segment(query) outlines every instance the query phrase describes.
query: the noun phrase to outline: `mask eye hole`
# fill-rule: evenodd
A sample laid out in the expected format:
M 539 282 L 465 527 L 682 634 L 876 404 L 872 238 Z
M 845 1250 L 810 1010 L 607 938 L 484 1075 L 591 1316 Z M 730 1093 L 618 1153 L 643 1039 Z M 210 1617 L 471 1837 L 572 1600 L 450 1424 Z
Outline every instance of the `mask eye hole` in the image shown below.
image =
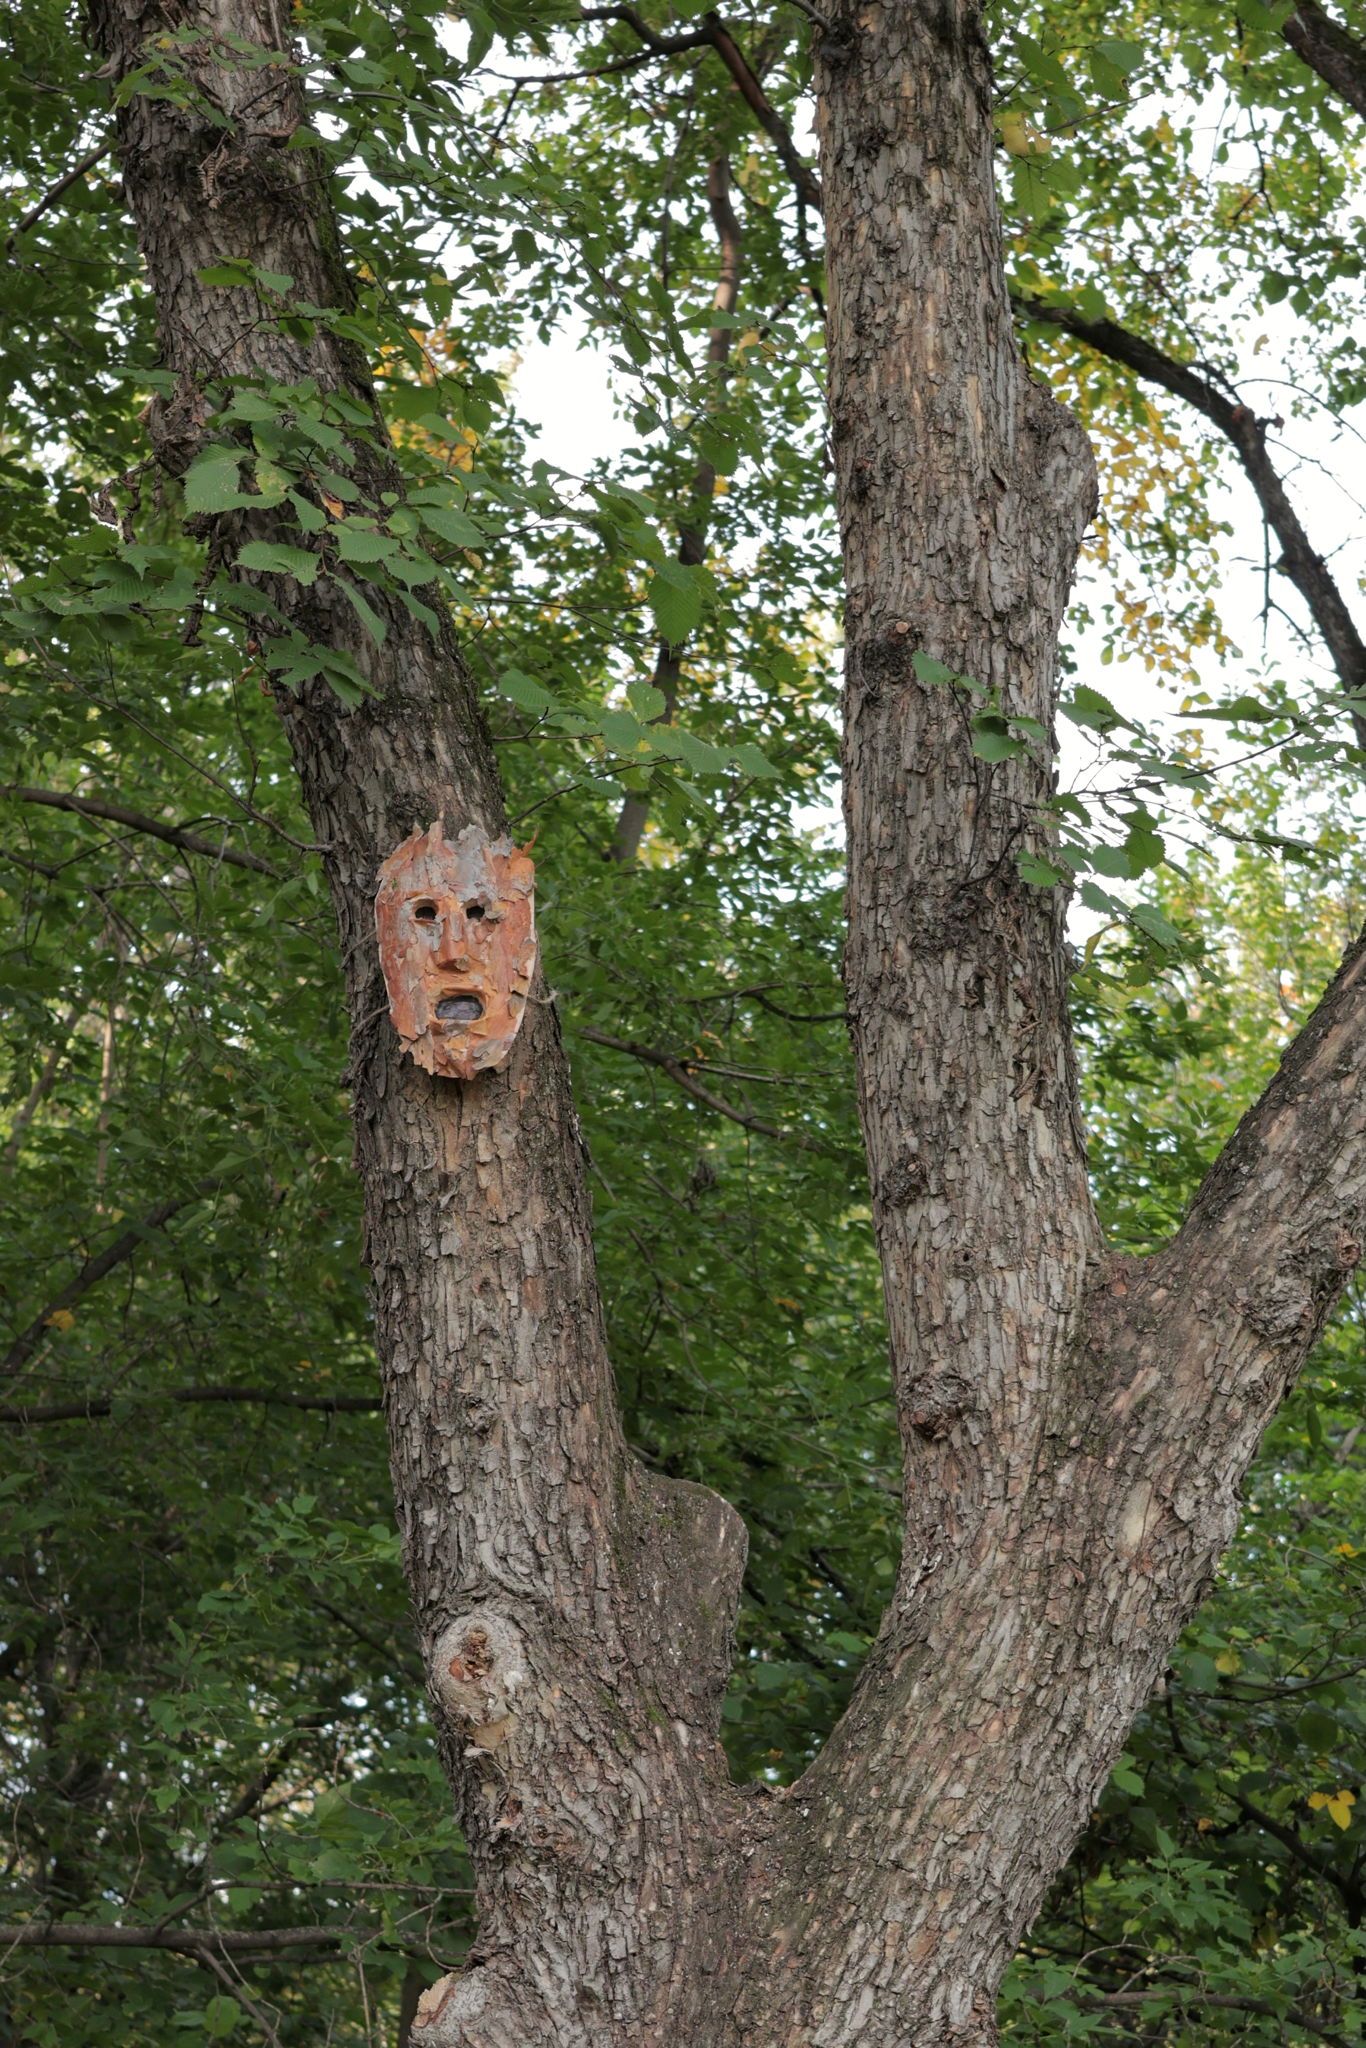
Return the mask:
M 413 911 L 414 918 L 419 921 L 426 922 L 435 921 L 437 914 L 437 908 L 435 903 L 431 901 L 422 901 L 415 905 Z
M 465 909 L 466 918 L 471 921 L 476 921 L 484 919 L 486 912 L 485 906 L 479 902 L 475 901 L 466 904 Z

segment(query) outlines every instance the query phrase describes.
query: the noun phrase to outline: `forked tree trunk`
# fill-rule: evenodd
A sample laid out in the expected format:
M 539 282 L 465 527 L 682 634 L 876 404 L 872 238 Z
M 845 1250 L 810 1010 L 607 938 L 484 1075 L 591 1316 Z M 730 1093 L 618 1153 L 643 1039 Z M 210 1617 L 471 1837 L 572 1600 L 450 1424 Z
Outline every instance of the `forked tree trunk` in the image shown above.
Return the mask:
M 1095 487 L 1081 432 L 1023 372 L 1011 336 L 993 191 L 989 67 L 975 5 L 931 0 L 842 14 L 817 48 L 831 302 L 831 398 L 848 587 L 849 997 L 906 1455 L 906 1562 L 856 1697 L 820 1760 L 791 1792 L 741 1794 L 727 1782 L 717 1734 L 744 1543 L 737 1516 L 713 1494 L 646 1474 L 623 1443 L 603 1337 L 580 1148 L 553 1009 L 536 1003 L 507 1072 L 459 1084 L 402 1059 L 386 1018 L 370 916 L 377 865 L 416 824 L 504 823 L 493 753 L 459 649 L 391 606 L 378 653 L 333 585 L 270 584 L 287 617 L 357 660 L 375 692 L 349 712 L 319 684 L 278 694 L 337 909 L 352 1025 L 356 1128 L 399 1519 L 442 1746 L 477 1875 L 482 1933 L 467 1970 L 424 2002 L 414 2048 L 890 2048 L 990 2041 L 998 1981 L 1233 1528 L 1240 1475 L 1358 1255 L 1366 1214 L 1366 952 L 1357 947 L 1262 1103 L 1245 1120 L 1172 1246 L 1144 1265 L 1108 1257 L 1090 1205 L 1067 1029 L 1060 899 L 1017 878 L 1050 779 L 1043 753 L 990 767 L 971 752 L 968 695 L 916 677 L 920 649 L 1049 727 L 1058 626 Z M 223 36 L 286 51 L 287 0 L 90 0 L 95 37 L 117 79 L 167 27 L 206 35 L 191 65 L 232 126 L 135 94 L 120 116 L 120 155 L 179 396 L 151 416 L 157 455 L 179 474 L 203 436 L 196 390 L 218 373 L 258 371 L 371 400 L 364 363 L 321 332 L 307 346 L 282 334 L 251 292 L 204 287 L 197 271 L 235 257 L 292 276 L 299 299 L 346 304 L 333 218 L 309 152 L 282 148 L 302 116 L 292 76 L 242 68 Z M 390 482 L 384 456 L 357 454 L 357 474 L 374 497 Z M 220 521 L 219 546 L 270 529 L 260 514 Z

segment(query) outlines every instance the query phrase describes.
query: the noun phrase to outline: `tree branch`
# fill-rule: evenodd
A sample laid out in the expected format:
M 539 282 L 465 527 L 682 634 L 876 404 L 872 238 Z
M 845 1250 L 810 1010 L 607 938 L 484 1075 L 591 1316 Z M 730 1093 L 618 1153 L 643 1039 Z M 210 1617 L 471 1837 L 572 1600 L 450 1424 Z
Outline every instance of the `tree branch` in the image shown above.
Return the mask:
M 235 850 L 202 837 L 181 826 L 173 826 L 105 799 L 28 786 L 0 785 L 0 794 L 22 802 L 36 804 L 110 821 L 161 840 L 180 849 L 278 879 L 278 870 L 254 854 Z
M 250 1931 L 176 1930 L 57 1922 L 0 1926 L 0 1947 L 45 1947 L 159 1949 L 195 1955 L 210 1951 L 232 1954 L 269 1953 L 300 1947 L 337 1947 L 359 1938 L 356 1930 L 315 1926 Z
M 618 21 L 632 30 L 652 55 L 662 56 L 702 45 L 714 47 L 762 129 L 769 136 L 800 198 L 818 213 L 823 210 L 823 194 L 818 180 L 797 151 L 786 123 L 772 105 L 728 27 L 713 10 L 704 16 L 700 30 L 686 37 L 666 38 L 658 36 L 631 5 L 584 9 L 579 17 L 583 22 Z
M 44 193 L 18 222 L 7 238 L 5 246 L 7 256 L 12 253 L 18 238 L 30 230 L 42 216 L 73 185 L 105 158 L 114 146 L 114 135 L 110 134 Z
M 146 1241 L 150 1233 L 164 1225 L 171 1217 L 223 1184 L 217 1176 L 200 1181 L 189 1193 L 161 1202 L 99 1254 L 87 1260 L 70 1283 L 16 1339 L 0 1365 L 0 1373 L 11 1374 L 18 1372 L 37 1348 L 54 1316 L 69 1308 L 118 1265 L 135 1253 Z
M 1194 366 L 1182 363 L 1110 319 L 1090 320 L 1068 307 L 1015 295 L 1011 301 L 1022 317 L 1065 330 L 1094 350 L 1189 403 L 1229 439 L 1256 494 L 1265 519 L 1283 549 L 1279 567 L 1303 597 L 1345 690 L 1355 699 L 1366 699 L 1366 646 L 1332 574 L 1311 545 L 1267 448 L 1266 423 Z M 1354 708 L 1350 714 L 1357 745 L 1366 749 L 1366 713 Z
M 1314 0 L 1302 0 L 1281 29 L 1282 37 L 1295 53 L 1358 113 L 1366 118 L 1366 47 L 1320 8 Z
M 827 1148 L 801 1133 L 778 1125 L 739 1109 L 718 1096 L 694 1079 L 687 1064 L 676 1057 L 632 1041 L 625 1041 L 589 1026 L 575 1025 L 570 1027 L 576 1034 L 608 1049 L 624 1053 L 643 1063 L 656 1066 L 668 1074 L 680 1088 L 704 1105 L 743 1127 L 764 1135 L 796 1144 L 808 1150 L 824 1152 Z
M 1080 1998 L 1076 2001 L 1083 2011 L 1097 2011 L 1140 2007 L 1153 2004 L 1159 1998 L 1168 1999 L 1182 2006 L 1235 2010 L 1267 2015 L 1286 2020 L 1327 2041 L 1347 2048 L 1345 2036 L 1310 2019 L 1298 2008 L 1284 2008 L 1268 2000 L 1238 1995 L 1209 1993 L 1193 1988 L 1165 1985 L 1142 1991 L 1118 1992 Z
M 39 1108 L 52 1089 L 80 1011 L 77 1007 L 70 1010 L 60 1024 L 57 1042 L 49 1052 L 41 1070 L 34 1080 L 24 1101 L 16 1111 L 4 1150 L 0 1157 L 0 1172 L 13 1172 L 24 1136 Z
M 770 103 L 757 78 L 726 26 L 714 12 L 703 18 L 711 41 L 730 72 L 741 95 L 772 142 L 800 198 L 818 214 L 824 209 L 822 187 L 796 149 L 786 124 Z
M 0 1407 L 0 1423 L 21 1428 L 72 1420 L 98 1419 L 110 1415 L 116 1400 L 167 1400 L 180 1403 L 255 1403 L 331 1413 L 372 1413 L 381 1411 L 383 1404 L 381 1396 L 342 1395 L 338 1396 L 305 1395 L 265 1388 L 208 1387 L 159 1390 L 152 1394 L 114 1397 L 104 1396 L 43 1407 Z
M 1366 1243 L 1366 946 L 1365 933 L 1349 949 L 1333 982 L 1257 1103 L 1247 1112 L 1201 1185 L 1183 1225 L 1167 1246 L 1144 1262 L 1118 1264 L 1092 1310 L 1091 1354 L 1099 1366 L 1095 1412 L 1117 1463 L 1129 1476 L 1120 1553 L 1157 1577 L 1166 1571 L 1182 1608 L 1193 1608 L 1218 1554 L 1238 1526 L 1237 1488 L 1266 1427 L 1318 1338 Z M 1191 1547 L 1179 1533 L 1198 1508 L 1205 1534 Z

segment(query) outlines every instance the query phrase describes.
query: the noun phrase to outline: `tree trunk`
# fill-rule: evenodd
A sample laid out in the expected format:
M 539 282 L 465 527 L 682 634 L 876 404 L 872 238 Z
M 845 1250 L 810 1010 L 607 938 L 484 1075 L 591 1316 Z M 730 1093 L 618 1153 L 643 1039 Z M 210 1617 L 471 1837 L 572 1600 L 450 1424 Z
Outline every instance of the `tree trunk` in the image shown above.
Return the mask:
M 912 656 L 927 654 L 1051 729 L 1057 630 L 1095 486 L 1084 437 L 1020 367 L 1004 290 L 993 188 L 990 71 L 976 8 L 960 0 L 843 12 L 817 47 L 830 277 L 830 389 L 848 590 L 849 994 L 906 1460 L 906 1560 L 850 1711 L 805 1780 L 785 1794 L 729 1786 L 716 1736 L 745 1539 L 735 1513 L 706 1490 L 648 1476 L 624 1446 L 604 1343 L 579 1142 L 553 1008 L 536 1001 L 506 1072 L 462 1083 L 429 1076 L 402 1055 L 386 1016 L 371 913 L 377 866 L 416 825 L 504 827 L 497 771 L 475 694 L 448 627 L 437 644 L 395 603 L 377 650 L 333 583 L 269 579 L 270 596 L 302 631 L 351 655 L 373 692 L 349 711 L 320 683 L 277 693 L 336 906 L 351 1019 L 356 1129 L 399 1520 L 440 1741 L 477 1874 L 482 1933 L 466 1972 L 435 1987 L 411 2023 L 414 2048 L 882 2048 L 990 2041 L 998 1982 L 1233 1529 L 1240 1474 L 1359 1252 L 1366 1221 L 1366 951 L 1357 947 L 1274 1084 L 1237 1134 L 1173 1246 L 1143 1265 L 1108 1257 L 1090 1205 L 1068 1035 L 1061 897 L 1020 880 L 1015 855 L 1037 841 L 1051 771 L 1042 751 L 992 766 L 971 751 L 971 692 L 921 679 Z M 374 399 L 362 361 L 321 329 L 306 346 L 283 333 L 251 291 L 205 287 L 198 271 L 244 254 L 322 307 L 349 302 L 331 215 L 309 151 L 284 149 L 302 114 L 292 75 L 243 69 L 227 37 L 286 51 L 287 0 L 90 0 L 95 37 L 118 80 L 168 26 L 201 32 L 190 69 L 231 125 L 135 92 L 120 116 L 120 154 L 178 394 L 150 417 L 157 456 L 180 474 L 203 437 L 202 385 L 228 370 Z M 352 472 L 373 502 L 397 480 L 357 436 Z M 222 557 L 270 515 L 215 521 Z

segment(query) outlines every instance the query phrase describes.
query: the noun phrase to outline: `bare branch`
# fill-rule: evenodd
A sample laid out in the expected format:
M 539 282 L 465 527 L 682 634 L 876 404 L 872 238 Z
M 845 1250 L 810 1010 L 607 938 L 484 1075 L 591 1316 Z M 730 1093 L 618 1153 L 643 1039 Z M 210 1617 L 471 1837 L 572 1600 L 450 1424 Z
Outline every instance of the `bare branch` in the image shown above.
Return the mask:
M 714 13 L 704 17 L 714 46 L 730 72 L 738 89 L 763 129 L 770 138 L 800 198 L 817 213 L 823 211 L 824 201 L 821 186 L 796 149 L 788 127 L 769 101 L 758 80 L 725 24 Z
M 33 1922 L 0 1927 L 0 1947 L 43 1947 L 161 1949 L 198 1956 L 207 1951 L 231 1954 L 269 1953 L 301 1947 L 339 1947 L 364 1936 L 356 1930 L 317 1926 L 247 1931 L 177 1930 L 91 1924 Z
M 1233 446 L 1283 552 L 1277 567 L 1288 577 L 1306 603 L 1346 692 L 1355 699 L 1366 700 L 1366 647 L 1337 584 L 1322 557 L 1312 547 L 1268 451 L 1266 423 L 1196 367 L 1179 362 L 1148 341 L 1108 319 L 1090 320 L 1066 306 L 1015 296 L 1014 307 L 1025 318 L 1063 329 L 1097 352 L 1187 401 L 1224 434 Z M 1355 708 L 1351 714 L 1357 745 L 1366 749 L 1366 714 Z
M 33 227 L 43 214 L 63 196 L 67 190 L 104 159 L 114 146 L 114 136 L 110 134 L 44 193 L 18 222 L 7 238 L 5 246 L 7 255 L 12 254 L 16 241 Z
M 771 1123 L 738 1108 L 713 1093 L 694 1078 L 687 1063 L 675 1057 L 635 1042 L 622 1040 L 589 1026 L 576 1025 L 571 1027 L 576 1034 L 608 1049 L 624 1053 L 643 1063 L 656 1066 L 668 1074 L 680 1088 L 704 1105 L 743 1127 L 764 1135 L 796 1144 L 808 1150 L 824 1151 L 828 1148 L 801 1133 Z
M 180 1389 L 165 1389 L 144 1395 L 116 1397 L 121 1401 L 167 1400 L 179 1403 L 254 1403 L 327 1413 L 374 1413 L 383 1409 L 381 1396 L 342 1395 L 338 1396 L 307 1395 L 266 1388 L 207 1387 Z M 75 1420 L 99 1419 L 112 1413 L 115 1397 L 101 1396 L 84 1400 L 46 1406 L 0 1408 L 0 1424 L 23 1427 Z
M 0 1372 L 11 1374 L 18 1372 L 37 1348 L 56 1315 L 69 1308 L 118 1265 L 142 1247 L 151 1233 L 162 1226 L 173 1216 L 223 1184 L 217 1176 L 201 1181 L 189 1192 L 156 1205 L 142 1219 L 99 1254 L 87 1260 L 70 1283 L 15 1340 L 0 1366 Z
M 1182 2006 L 1234 2010 L 1268 2015 L 1293 2024 L 1327 2041 L 1347 2048 L 1345 2036 L 1314 2021 L 1298 2008 L 1287 2009 L 1265 1999 L 1227 1994 L 1208 1993 L 1200 1989 L 1164 1984 L 1147 1990 L 1119 1992 L 1081 1998 L 1076 2001 L 1084 2011 L 1099 2011 L 1149 2006 L 1159 1999 L 1166 1999 Z
M 218 844 L 180 826 L 174 826 L 105 799 L 34 787 L 9 785 L 0 787 L 0 793 L 18 801 L 46 806 L 117 823 L 135 831 L 157 838 L 180 849 L 278 879 L 278 870 L 256 855 Z
M 800 199 L 818 213 L 823 210 L 823 196 L 819 181 L 803 160 L 782 117 L 772 105 L 730 30 L 714 11 L 704 15 L 701 30 L 684 37 L 666 38 L 658 36 L 631 5 L 584 9 L 579 18 L 585 22 L 617 20 L 626 26 L 644 43 L 651 55 L 662 56 L 706 44 L 714 47 L 762 129 L 770 137 Z

